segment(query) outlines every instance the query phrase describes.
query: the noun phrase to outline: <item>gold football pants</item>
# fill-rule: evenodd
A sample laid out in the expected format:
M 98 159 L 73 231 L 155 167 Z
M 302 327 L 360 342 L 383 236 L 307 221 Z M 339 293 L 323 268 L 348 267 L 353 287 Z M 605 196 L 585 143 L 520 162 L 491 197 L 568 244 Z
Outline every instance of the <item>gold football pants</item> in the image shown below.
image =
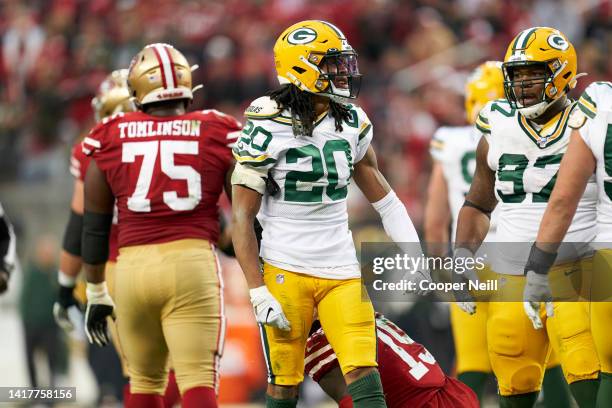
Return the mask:
M 118 335 L 124 355 L 127 359 L 132 393 L 152 393 L 163 394 L 166 387 L 168 366 L 167 361 L 171 358 L 177 381 L 181 394 L 193 387 L 201 386 L 217 388 L 218 382 L 218 364 L 222 351 L 225 325 L 223 313 L 222 294 L 223 285 L 219 267 L 213 247 L 207 240 L 185 239 L 166 243 L 127 247 L 121 248 L 116 268 L 115 297 Z

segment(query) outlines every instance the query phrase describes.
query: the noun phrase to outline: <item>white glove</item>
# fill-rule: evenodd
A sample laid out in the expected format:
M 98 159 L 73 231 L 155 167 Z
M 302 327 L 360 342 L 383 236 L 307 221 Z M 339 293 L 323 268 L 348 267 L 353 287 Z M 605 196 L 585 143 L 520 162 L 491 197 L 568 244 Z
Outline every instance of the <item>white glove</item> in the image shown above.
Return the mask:
M 456 302 L 458 307 L 465 312 L 471 315 L 476 312 L 476 304 L 473 297 L 467 287 L 463 290 L 455 290 L 454 293 Z M 465 260 L 460 262 L 464 270 L 460 271 L 452 270 L 452 283 L 461 283 L 465 286 L 470 281 L 478 284 L 478 276 L 472 268 L 467 268 Z M 454 260 L 453 264 L 455 264 L 458 259 L 474 258 L 474 254 L 469 250 L 465 248 L 456 248 L 454 255 Z
M 88 302 L 85 315 L 85 329 L 88 339 L 91 344 L 95 344 L 102 347 L 110 343 L 110 336 L 107 327 L 107 317 L 115 318 L 114 313 L 115 304 L 108 293 L 106 282 L 96 284 L 88 282 L 86 292 Z
M 290 324 L 284 313 L 280 304 L 269 291 L 265 285 L 249 290 L 250 295 L 250 299 L 255 312 L 256 320 L 258 323 L 268 325 L 284 331 L 290 331 Z
M 523 295 L 523 301 L 524 309 L 536 330 L 541 329 L 543 326 L 540 316 L 540 310 L 541 302 L 545 302 L 546 312 L 548 317 L 552 317 L 554 314 L 552 299 L 553 299 L 548 280 L 548 275 L 535 273 L 537 272 L 530 270 L 527 273 L 527 277 Z

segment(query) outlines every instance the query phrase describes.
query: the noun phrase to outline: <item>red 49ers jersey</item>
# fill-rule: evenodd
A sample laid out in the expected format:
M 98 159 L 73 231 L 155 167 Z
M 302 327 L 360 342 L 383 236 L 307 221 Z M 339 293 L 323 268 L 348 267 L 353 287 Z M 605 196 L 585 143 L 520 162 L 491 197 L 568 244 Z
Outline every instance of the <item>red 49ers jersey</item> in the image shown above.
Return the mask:
M 188 238 L 200 238 L 216 242 L 219 234 L 218 211 L 218 200 L 224 186 L 225 176 L 233 161 L 231 148 L 242 126 L 235 118 L 214 110 L 206 110 L 166 117 L 151 116 L 141 112 L 120 113 L 96 126 L 82 142 L 83 153 L 93 157 L 97 165 L 104 174 L 116 200 L 119 225 L 118 247 L 166 242 Z
M 379 370 L 388 408 L 413 407 L 420 407 L 430 401 L 439 390 L 445 386 L 447 378 L 432 356 L 424 346 L 415 342 L 397 326 L 382 315 L 377 313 L 376 317 L 377 339 L 377 351 Z M 305 373 L 317 382 L 332 369 L 339 366 L 335 353 L 328 342 L 321 328 L 309 337 L 306 348 L 305 367 Z

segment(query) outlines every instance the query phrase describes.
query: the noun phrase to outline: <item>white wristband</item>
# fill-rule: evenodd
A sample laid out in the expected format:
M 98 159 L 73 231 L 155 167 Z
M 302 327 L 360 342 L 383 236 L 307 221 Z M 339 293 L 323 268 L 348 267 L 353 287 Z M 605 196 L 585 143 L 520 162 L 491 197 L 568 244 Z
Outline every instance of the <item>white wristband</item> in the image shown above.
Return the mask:
M 249 292 L 251 300 L 255 299 L 255 298 L 268 295 L 270 293 L 266 285 L 265 284 L 261 286 L 256 288 L 250 289 Z
M 74 287 L 76 284 L 76 277 L 67 275 L 66 273 L 61 270 L 58 270 L 58 282 L 60 286 L 69 287 Z
M 93 302 L 96 300 L 100 300 L 105 298 L 109 296 L 108 293 L 107 285 L 105 281 L 99 283 L 92 283 L 88 282 L 86 288 L 86 294 L 88 301 Z

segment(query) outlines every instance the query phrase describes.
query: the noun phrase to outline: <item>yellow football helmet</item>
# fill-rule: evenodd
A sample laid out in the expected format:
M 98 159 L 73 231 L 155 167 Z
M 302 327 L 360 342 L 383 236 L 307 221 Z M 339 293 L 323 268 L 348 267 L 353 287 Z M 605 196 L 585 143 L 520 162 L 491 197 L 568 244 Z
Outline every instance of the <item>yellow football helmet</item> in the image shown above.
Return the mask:
M 576 86 L 577 72 L 577 56 L 574 47 L 563 33 L 553 28 L 545 27 L 533 27 L 522 31 L 513 39 L 507 50 L 503 65 L 504 83 L 506 97 L 512 106 L 520 111 L 522 115 L 530 119 L 536 118 L 546 111 L 553 102 L 565 95 Z M 522 90 L 535 84 L 544 84 L 542 93 L 536 103 L 526 104 L 523 97 L 517 97 L 516 90 L 517 88 Z M 526 66 L 538 66 L 543 67 L 545 72 L 544 76 L 534 77 L 527 80 L 514 80 L 514 69 Z
M 357 63 L 357 54 L 349 44 L 343 33 L 335 26 L 325 21 L 310 20 L 297 23 L 289 27 L 280 35 L 275 44 L 274 51 L 275 64 L 279 82 L 283 84 L 291 83 L 304 91 L 319 95 L 323 95 L 340 102 L 345 102 L 358 96 L 361 78 Z
M 182 53 L 170 45 L 162 43 L 156 43 L 145 46 L 131 61 L 127 81 L 131 96 L 135 98 L 138 105 L 177 99 L 193 99 L 191 68 Z
M 465 99 L 465 108 L 467 121 L 471 124 L 475 123 L 477 115 L 487 102 L 504 97 L 504 79 L 501 67 L 502 63 L 498 61 L 488 61 L 478 66 L 471 74 L 466 84 Z
M 96 123 L 107 117 L 119 112 L 130 112 L 136 110 L 127 87 L 127 83 L 128 69 L 120 69 L 110 73 L 100 85 L 96 95 L 91 102 L 94 112 Z

